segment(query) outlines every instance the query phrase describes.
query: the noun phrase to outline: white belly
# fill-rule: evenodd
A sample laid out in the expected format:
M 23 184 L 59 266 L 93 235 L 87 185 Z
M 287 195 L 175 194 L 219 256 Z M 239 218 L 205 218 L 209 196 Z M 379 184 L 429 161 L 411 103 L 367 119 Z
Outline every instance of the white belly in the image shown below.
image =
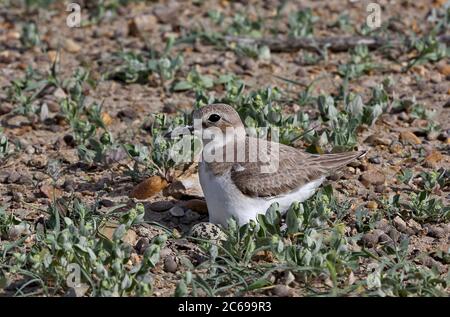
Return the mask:
M 269 198 L 251 197 L 242 194 L 232 181 L 229 173 L 225 173 L 221 176 L 215 176 L 206 168 L 206 164 L 199 162 L 199 178 L 208 208 L 210 222 L 216 224 L 220 224 L 227 227 L 227 220 L 233 217 L 238 221 L 239 225 L 247 224 L 251 219 L 255 220 L 258 214 L 264 214 L 273 202 L 278 202 L 280 207 L 279 210 L 283 213 L 287 210 L 294 201 L 302 202 L 312 196 L 326 177 L 323 177 L 317 180 L 307 184 L 287 194 Z

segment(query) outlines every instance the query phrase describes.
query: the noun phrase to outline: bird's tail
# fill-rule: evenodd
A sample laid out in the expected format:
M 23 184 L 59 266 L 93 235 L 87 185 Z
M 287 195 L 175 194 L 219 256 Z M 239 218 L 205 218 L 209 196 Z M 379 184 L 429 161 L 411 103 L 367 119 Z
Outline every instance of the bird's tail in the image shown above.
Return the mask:
M 344 166 L 356 159 L 360 158 L 366 155 L 368 151 L 357 151 L 353 152 L 348 152 L 340 153 L 326 154 L 318 156 L 313 160 L 323 168 L 328 171 L 332 171 L 339 168 Z

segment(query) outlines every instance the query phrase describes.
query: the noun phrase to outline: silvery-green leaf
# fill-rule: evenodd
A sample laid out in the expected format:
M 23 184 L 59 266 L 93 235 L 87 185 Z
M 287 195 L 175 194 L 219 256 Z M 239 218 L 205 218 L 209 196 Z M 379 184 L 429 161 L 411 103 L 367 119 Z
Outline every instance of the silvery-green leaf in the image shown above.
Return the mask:
M 270 60 L 271 56 L 270 48 L 267 46 L 262 46 L 259 50 L 259 54 L 258 54 L 260 59 L 266 60 Z
M 369 289 L 381 288 L 381 276 L 379 271 L 375 271 L 367 276 L 366 281 L 368 288 Z
M 350 114 L 354 116 L 358 116 L 362 115 L 364 105 L 362 99 L 360 95 L 357 95 L 352 101 L 347 104 L 347 108 L 346 111 L 350 113 Z
M 126 228 L 124 224 L 120 224 L 115 230 L 113 234 L 112 239 L 113 241 L 117 241 L 121 239 L 125 234 L 126 232 Z

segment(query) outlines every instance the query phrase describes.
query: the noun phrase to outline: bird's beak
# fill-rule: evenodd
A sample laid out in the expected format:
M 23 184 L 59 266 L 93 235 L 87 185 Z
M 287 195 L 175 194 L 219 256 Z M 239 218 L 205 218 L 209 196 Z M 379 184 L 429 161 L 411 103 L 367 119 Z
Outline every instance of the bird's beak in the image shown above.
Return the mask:
M 192 126 L 185 126 L 183 127 L 178 127 L 168 132 L 163 136 L 166 138 L 174 138 L 183 135 L 190 134 L 194 131 L 194 127 Z

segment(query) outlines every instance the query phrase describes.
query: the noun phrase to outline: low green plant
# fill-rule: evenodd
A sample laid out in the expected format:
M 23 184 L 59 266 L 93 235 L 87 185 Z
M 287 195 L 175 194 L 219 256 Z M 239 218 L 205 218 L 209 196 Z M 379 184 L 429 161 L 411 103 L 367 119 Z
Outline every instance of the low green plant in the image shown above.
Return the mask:
M 30 67 L 26 69 L 24 77 L 17 79 L 13 79 L 10 83 L 10 85 L 7 89 L 7 100 L 17 107 L 13 111 L 18 114 L 29 116 L 36 114 L 40 110 L 37 104 L 37 100 L 43 95 L 48 88 L 60 85 L 56 70 L 58 65 L 53 64 L 47 73 L 42 73 Z
M 172 49 L 175 42 L 175 38 L 170 38 L 167 42 L 164 50 L 160 52 L 153 50 L 149 52 L 138 53 L 130 52 L 120 52 L 115 54 L 115 58 L 121 64 L 105 74 L 105 78 L 112 79 L 128 83 L 148 83 L 150 74 L 156 74 L 158 77 L 161 85 L 165 88 L 165 83 L 173 79 L 176 73 L 181 67 L 183 63 L 183 58 L 181 54 L 171 55 L 170 52 Z
M 8 156 L 9 152 L 9 142 L 8 138 L 3 132 L 3 128 L 0 128 L 0 162 Z
M 434 196 L 425 190 L 418 193 L 412 192 L 407 199 L 402 199 L 400 195 L 398 194 L 392 197 L 390 204 L 392 207 L 391 213 L 395 213 L 409 217 L 419 222 L 423 223 L 434 222 L 434 223 L 447 222 L 450 220 L 450 206 L 446 205 L 444 201 Z
M 169 116 L 163 113 L 152 115 L 152 124 L 150 128 L 151 142 L 150 146 L 144 146 L 137 144 L 126 143 L 123 146 L 127 154 L 135 163 L 133 169 L 129 172 L 136 177 L 139 173 L 139 167 L 143 166 L 148 174 L 158 174 L 163 177 L 168 178 L 175 167 L 181 170 L 192 161 L 195 154 L 198 153 L 199 145 L 195 138 L 188 136 L 188 146 L 180 139 L 184 136 L 176 136 L 170 137 L 166 134 L 178 127 L 187 125 L 189 122 L 188 114 L 183 114 L 175 116 Z M 187 147 L 187 151 L 183 152 L 184 146 Z M 177 146 L 181 144 L 181 148 Z
M 260 37 L 262 34 L 263 20 L 260 18 L 253 20 L 247 16 L 241 13 L 235 14 L 231 24 L 226 28 L 226 33 L 230 35 L 239 36 L 237 35 L 241 36 Z
M 447 296 L 450 281 L 448 277 L 446 278 L 441 275 L 434 269 L 430 269 L 422 265 L 418 265 L 411 260 L 408 255 L 408 251 L 409 239 L 403 239 L 400 244 L 396 245 L 387 253 L 384 256 L 380 257 L 366 250 L 364 251 L 375 261 L 374 270 L 366 277 L 367 296 L 398 297 L 421 296 L 434 296 L 436 297 Z
M 350 61 L 346 64 L 340 65 L 338 70 L 340 75 L 346 79 L 350 80 L 355 79 L 363 75 L 368 73 L 373 70 L 377 67 L 373 61 L 370 53 L 368 47 L 363 45 L 359 45 L 354 48 L 351 53 Z
M 214 85 L 214 80 L 210 77 L 199 73 L 195 70 L 190 71 L 185 80 L 179 81 L 175 83 L 172 89 L 176 91 L 194 90 L 196 92 L 200 92 L 204 90 L 211 89 Z
M 31 48 L 37 46 L 39 46 L 41 43 L 40 37 L 37 25 L 33 22 L 29 22 L 31 23 L 26 23 L 23 25 L 20 40 L 22 44 L 25 48 Z
M 318 19 L 315 15 L 314 17 L 312 10 L 309 8 L 291 13 L 288 18 L 289 30 L 289 35 L 296 37 L 305 37 L 313 35 L 313 25 Z
M 65 203 L 63 210 L 60 204 L 54 204 L 49 208 L 50 217 L 44 224 L 44 228 L 38 229 L 33 235 L 32 242 L 27 246 L 20 243 L 13 245 L 0 245 L 3 256 L 0 267 L 8 279 L 14 276 L 31 276 L 30 280 L 17 284 L 16 295 L 26 295 L 33 294 L 33 285 L 40 285 L 45 295 L 61 295 L 71 287 L 86 285 L 90 296 L 142 296 L 151 294 L 152 288 L 151 284 L 152 280 L 149 270 L 155 266 L 159 260 L 159 253 L 166 240 L 164 235 L 155 237 L 151 245 L 144 254 L 142 260 L 130 265 L 132 247 L 126 243 L 122 242 L 122 238 L 131 227 L 142 222 L 144 210 L 143 206 L 139 205 L 121 215 L 118 220 L 118 225 L 113 234 L 111 240 L 99 234 L 102 224 L 106 221 L 105 217 L 97 213 L 95 207 L 88 207 L 76 199 Z M 74 272 L 79 272 L 80 285 L 71 285 L 75 281 Z M 8 225 L 10 221 L 0 216 L 0 225 Z
M 404 70 L 406 71 L 417 65 L 419 65 L 430 62 L 436 62 L 444 58 L 448 58 L 450 54 L 446 44 L 438 41 L 435 36 L 431 35 L 423 38 L 414 39 L 411 45 L 412 49 L 418 53 L 414 57 L 410 58 L 407 65 Z

